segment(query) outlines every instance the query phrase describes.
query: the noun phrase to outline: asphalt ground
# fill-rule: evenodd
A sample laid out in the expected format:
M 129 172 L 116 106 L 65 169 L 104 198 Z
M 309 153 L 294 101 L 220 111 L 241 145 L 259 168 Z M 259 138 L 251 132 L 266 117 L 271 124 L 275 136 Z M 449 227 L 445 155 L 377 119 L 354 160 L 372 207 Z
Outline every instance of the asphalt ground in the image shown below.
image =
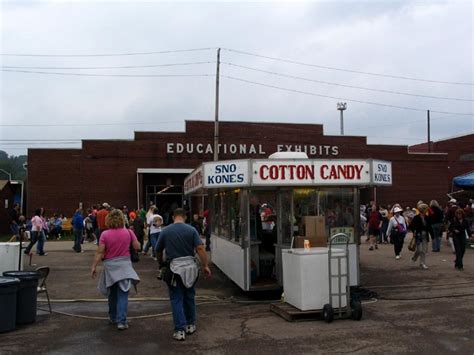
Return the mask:
M 89 275 L 95 247 L 91 244 L 84 244 L 85 253 L 77 254 L 72 251 L 72 242 L 55 242 L 46 243 L 47 257 L 34 256 L 30 267 L 49 266 L 52 270 L 47 282 L 55 313 L 44 312 L 48 305 L 40 301 L 36 323 L 18 327 L 16 331 L 0 334 L 0 354 L 21 353 L 76 354 L 92 353 L 111 354 L 158 353 L 233 354 L 250 353 L 254 354 L 323 353 L 394 353 L 441 354 L 445 353 L 474 354 L 474 250 L 466 250 L 464 271 L 455 270 L 453 264 L 454 256 L 444 242 L 440 253 L 428 253 L 427 260 L 428 270 L 422 270 L 410 260 L 411 254 L 405 247 L 400 260 L 395 260 L 392 245 L 380 245 L 378 250 L 369 251 L 366 244 L 361 245 L 361 286 L 378 293 L 378 298 L 363 304 L 363 319 L 359 322 L 348 320 L 335 320 L 330 325 L 320 320 L 301 322 L 288 322 L 270 311 L 269 304 L 261 299 L 272 295 L 256 297 L 242 292 L 214 266 L 212 279 L 201 279 L 197 284 L 198 331 L 181 342 L 172 340 L 172 321 L 166 286 L 156 279 L 157 265 L 150 257 L 143 257 L 135 266 L 141 280 L 137 294 L 131 293 L 129 307 L 130 329 L 121 332 L 107 322 L 107 304 L 97 290 L 96 283 Z

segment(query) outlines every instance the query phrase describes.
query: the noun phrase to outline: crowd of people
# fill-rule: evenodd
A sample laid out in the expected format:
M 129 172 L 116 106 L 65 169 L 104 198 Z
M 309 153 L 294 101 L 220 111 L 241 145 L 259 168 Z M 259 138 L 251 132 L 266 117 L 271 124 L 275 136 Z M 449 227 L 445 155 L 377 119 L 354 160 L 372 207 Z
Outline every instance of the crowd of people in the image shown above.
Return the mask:
M 82 244 L 88 242 L 97 244 L 96 252 L 91 270 L 91 277 L 96 278 L 98 264 L 102 262 L 104 267 L 100 277 L 98 286 L 102 293 L 108 297 L 110 323 L 116 325 L 120 331 L 129 327 L 127 320 L 128 292 L 141 280 L 132 265 L 134 254 L 140 252 L 145 256 L 151 251 L 151 257 L 158 262 L 160 269 L 160 276 L 168 285 L 174 323 L 173 339 L 185 340 L 186 336 L 196 332 L 195 295 L 194 287 L 199 273 L 199 266 L 195 254 L 200 258 L 203 274 L 210 276 L 206 252 L 209 248 L 209 213 L 205 211 L 204 218 L 194 214 L 190 224 L 186 223 L 186 211 L 180 208 L 174 209 L 173 222 L 165 227 L 164 219 L 155 205 L 151 204 L 147 212 L 143 207 L 135 210 L 129 210 L 126 205 L 119 209 L 111 207 L 107 202 L 87 209 L 85 214 L 81 208 L 76 210 L 71 220 L 74 237 L 73 251 L 79 253 L 83 252 Z M 471 238 L 474 203 L 460 204 L 452 198 L 443 209 L 435 199 L 428 204 L 420 200 L 414 208 L 407 207 L 403 209 L 398 203 L 391 206 L 378 206 L 374 203 L 360 207 L 361 234 L 366 234 L 370 251 L 375 251 L 381 243 L 392 243 L 396 260 L 400 260 L 406 236 L 410 231 L 413 235 L 408 248 L 413 251 L 412 262 L 419 262 L 421 269 L 428 269 L 426 260 L 429 244 L 432 252 L 441 252 L 443 232 L 456 256 L 453 266 L 458 270 L 464 270 L 463 259 L 467 243 Z M 47 219 L 44 208 L 36 208 L 33 218 L 27 219 L 19 214 L 19 206 L 15 204 L 10 214 L 12 233 L 20 238 L 28 232 L 30 236 L 30 241 L 24 252 L 29 254 L 36 243 L 37 255 L 45 256 L 44 246 L 47 236 L 61 239 L 62 227 L 66 220 L 63 215 L 56 214 Z M 206 235 L 206 247 L 201 240 L 201 235 Z
M 205 275 L 210 276 L 211 272 L 208 266 L 206 250 L 201 240 L 202 233 L 209 230 L 198 215 L 194 215 L 191 223 L 186 225 L 186 210 L 176 208 L 172 217 L 172 223 L 163 229 L 164 220 L 156 206 L 151 204 L 147 212 L 142 208 L 130 211 L 125 205 L 120 209 L 114 208 L 107 203 L 102 203 L 99 207 L 93 206 L 84 213 L 82 209 L 77 209 L 70 220 L 74 236 L 73 250 L 78 253 L 83 252 L 81 244 L 88 242 L 98 244 L 91 270 L 91 277 L 97 278 L 97 265 L 102 262 L 104 267 L 99 279 L 98 288 L 108 298 L 110 323 L 116 325 L 118 330 L 125 330 L 129 327 L 127 319 L 128 298 L 129 290 L 141 280 L 133 267 L 133 253 L 140 252 L 146 256 L 151 248 L 151 255 L 158 264 L 169 291 L 174 323 L 173 339 L 182 340 L 196 331 L 195 292 L 194 286 L 199 274 L 199 266 L 194 254 L 199 256 L 200 264 Z M 28 220 L 20 214 L 19 205 L 14 205 L 10 212 L 10 224 L 13 238 L 23 238 L 31 240 L 23 253 L 30 254 L 34 245 L 39 256 L 47 255 L 44 250 L 45 241 L 49 237 L 61 238 L 62 226 L 66 221 L 62 215 L 56 215 L 48 219 L 43 208 L 36 209 L 34 215 Z M 210 244 L 206 242 L 207 250 Z M 167 221 L 171 218 L 168 214 Z
M 422 269 L 428 269 L 426 262 L 426 255 L 431 241 L 431 252 L 440 252 L 442 243 L 443 232 L 446 232 L 446 240 L 456 257 L 454 265 L 457 270 L 464 270 L 463 259 L 467 243 L 471 241 L 474 219 L 474 200 L 464 204 L 459 204 L 455 199 L 451 199 L 443 209 L 436 200 L 432 200 L 427 204 L 420 200 L 414 208 L 407 207 L 404 209 L 398 204 L 386 206 L 378 206 L 373 202 L 366 206 L 362 204 L 360 209 L 361 233 L 367 236 L 366 240 L 369 244 L 369 251 L 378 250 L 378 244 L 385 243 L 392 243 L 394 247 L 395 259 L 400 260 L 405 238 L 410 231 L 414 239 L 410 241 L 409 249 L 414 252 L 412 259 L 413 263 L 419 260 L 419 264 Z

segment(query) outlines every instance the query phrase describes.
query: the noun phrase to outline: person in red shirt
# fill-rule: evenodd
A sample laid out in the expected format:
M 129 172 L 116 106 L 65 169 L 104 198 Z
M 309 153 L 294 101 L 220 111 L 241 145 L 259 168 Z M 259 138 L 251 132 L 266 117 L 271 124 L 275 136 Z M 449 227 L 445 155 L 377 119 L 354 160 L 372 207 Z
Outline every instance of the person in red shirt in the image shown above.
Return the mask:
M 106 230 L 107 230 L 106 222 L 106 218 L 109 213 L 110 205 L 107 203 L 103 203 L 100 209 L 97 213 L 96 219 L 98 228 L 97 243 L 99 246 L 100 237 L 101 233 Z
M 374 203 L 371 208 L 371 209 L 368 220 L 368 234 L 370 239 L 369 240 L 370 245 L 369 250 L 379 249 L 378 248 L 377 243 L 377 239 L 380 234 L 380 230 L 382 225 L 382 216 L 378 210 L 376 205 Z

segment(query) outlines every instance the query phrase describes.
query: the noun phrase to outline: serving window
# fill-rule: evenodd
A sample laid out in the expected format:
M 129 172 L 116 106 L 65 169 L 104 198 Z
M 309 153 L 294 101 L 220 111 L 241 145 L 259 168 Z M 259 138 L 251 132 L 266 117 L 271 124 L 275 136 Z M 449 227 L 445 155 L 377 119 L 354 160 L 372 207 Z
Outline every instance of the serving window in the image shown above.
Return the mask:
M 214 222 L 212 228 L 213 233 L 219 237 L 224 238 L 233 242 L 240 243 L 246 228 L 242 229 L 242 225 L 247 226 L 241 221 L 245 220 L 246 212 L 245 208 L 242 208 L 242 193 L 240 189 L 236 189 L 232 190 L 220 191 L 212 195 L 212 203 L 214 214 L 212 219 Z
M 305 235 L 305 217 L 318 216 L 324 217 L 324 231 L 326 238 L 338 232 L 343 232 L 354 236 L 355 226 L 358 220 L 355 214 L 356 209 L 354 208 L 355 200 L 355 189 L 350 187 L 344 188 L 328 187 L 322 188 L 294 188 L 294 218 L 293 235 Z

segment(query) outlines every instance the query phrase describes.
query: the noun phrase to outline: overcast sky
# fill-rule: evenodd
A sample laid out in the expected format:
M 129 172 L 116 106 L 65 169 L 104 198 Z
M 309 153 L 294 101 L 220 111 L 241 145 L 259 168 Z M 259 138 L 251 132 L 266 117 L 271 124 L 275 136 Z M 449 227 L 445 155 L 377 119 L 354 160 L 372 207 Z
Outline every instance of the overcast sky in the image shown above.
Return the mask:
M 210 76 L 148 77 L 112 77 L 52 75 L 1 71 L 0 149 L 14 155 L 25 154 L 27 147 L 80 147 L 80 139 L 132 139 L 134 131 L 184 131 L 184 120 L 214 120 L 214 102 L 216 46 L 222 48 L 220 120 L 225 121 L 283 122 L 324 124 L 325 135 L 339 135 L 339 112 L 335 109 L 338 101 L 348 102 L 344 116 L 345 134 L 368 136 L 369 143 L 416 144 L 426 140 L 426 109 L 450 114 L 432 112 L 431 137 L 435 140 L 474 132 L 474 116 L 450 113 L 473 113 L 473 6 L 471 1 L 385 1 L 239 2 L 211 1 L 207 2 L 67 1 L 21 1 L 1 1 L 1 63 L 2 69 L 67 73 L 128 75 L 169 75 L 210 74 Z M 198 51 L 122 56 L 13 56 L 8 54 L 70 55 L 135 53 L 191 49 L 210 48 Z M 138 66 L 197 62 L 211 62 L 189 65 L 118 69 L 33 69 L 48 67 L 62 68 Z M 354 102 L 362 101 L 417 109 L 411 110 Z M 287 60 L 281 61 L 235 52 L 241 51 Z M 235 65 L 286 75 L 280 76 L 239 67 Z M 47 143 L 39 141 L 59 139 L 69 141 Z M 398 77 L 428 80 L 405 80 Z M 346 86 L 364 87 L 368 90 Z

